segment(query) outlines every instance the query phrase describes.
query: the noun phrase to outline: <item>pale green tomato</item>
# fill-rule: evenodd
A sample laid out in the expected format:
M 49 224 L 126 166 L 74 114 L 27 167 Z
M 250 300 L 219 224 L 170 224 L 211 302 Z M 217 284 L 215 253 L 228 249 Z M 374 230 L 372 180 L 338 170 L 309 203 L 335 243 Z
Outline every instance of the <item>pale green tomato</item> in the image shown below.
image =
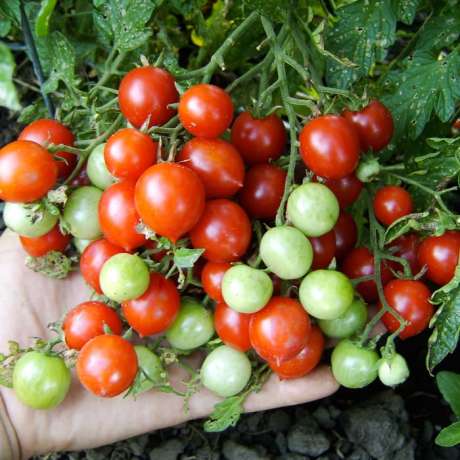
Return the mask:
M 338 201 L 335 195 L 328 187 L 323 184 L 310 182 L 297 187 L 289 196 L 287 204 L 287 216 L 294 226 L 310 237 L 319 237 L 330 231 L 336 223 L 338 218 L 340 209 Z
M 108 298 L 119 303 L 126 301 L 135 299 L 143 295 L 149 286 L 150 279 L 148 267 L 144 261 L 136 255 L 125 253 L 120 253 L 113 256 L 105 262 L 100 273 L 100 285 L 103 292 Z
M 273 286 L 272 281 L 268 274 L 261 270 L 256 269 L 246 265 L 240 264 L 233 266 L 225 272 L 222 282 L 222 295 L 227 305 L 233 309 L 241 313 L 253 313 L 262 309 L 271 298 L 273 291 Z
M 222 397 L 228 397 L 233 396 L 241 392 L 246 386 L 251 376 L 252 369 L 251 364 L 246 354 L 242 352 L 225 345 L 215 349 L 207 356 L 202 365 L 201 370 L 201 380 L 203 385 L 209 390 Z
M 116 181 L 114 177 L 109 172 L 105 163 L 104 156 L 104 149 L 106 144 L 105 143 L 98 146 L 93 150 L 89 156 L 87 164 L 87 174 L 92 184 L 100 189 L 105 190 Z
M 137 356 L 139 369 L 138 373 L 139 385 L 137 393 L 142 393 L 151 390 L 156 385 L 160 384 L 163 380 L 164 370 L 160 358 L 147 347 L 141 345 L 137 345 L 134 347 Z
M 308 274 L 303 280 L 300 286 L 299 293 L 300 300 L 307 312 L 316 318 L 329 320 L 336 319 L 343 315 L 353 302 L 354 296 L 354 290 L 351 282 L 343 273 L 333 270 L 317 270 Z
M 389 386 L 393 387 L 402 383 L 406 381 L 410 374 L 409 368 L 405 359 L 402 355 L 396 353 L 389 359 L 382 359 L 379 366 L 378 370 L 378 374 L 380 379 L 383 384 Z
M 83 253 L 86 248 L 95 240 L 81 239 L 77 238 L 73 238 L 73 243 L 76 248 L 80 254 Z
M 313 257 L 313 250 L 310 242 L 304 234 L 299 230 L 293 227 L 285 226 L 271 228 L 265 233 L 262 238 L 259 249 L 261 258 L 269 270 L 282 279 L 287 280 L 301 278 L 307 273 L 311 266 Z
M 39 211 L 39 217 L 33 224 L 30 218 L 31 212 L 30 208 L 31 204 L 27 204 L 7 202 L 4 206 L 3 217 L 5 225 L 13 231 L 22 236 L 33 238 L 42 236 L 49 232 L 54 227 L 58 221 L 58 216 L 52 214 L 44 208 Z

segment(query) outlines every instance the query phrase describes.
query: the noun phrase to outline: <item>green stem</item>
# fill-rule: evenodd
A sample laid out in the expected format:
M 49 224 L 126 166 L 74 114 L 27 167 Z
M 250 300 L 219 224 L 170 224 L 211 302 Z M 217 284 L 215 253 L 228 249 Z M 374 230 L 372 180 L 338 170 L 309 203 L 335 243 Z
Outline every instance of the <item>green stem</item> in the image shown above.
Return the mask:
M 117 70 L 119 66 L 125 57 L 125 53 L 120 52 L 116 58 L 114 58 L 116 54 L 116 49 L 113 47 L 107 59 L 105 69 L 103 74 L 98 82 L 90 89 L 90 94 L 94 94 L 97 90 L 101 89 L 110 78 Z

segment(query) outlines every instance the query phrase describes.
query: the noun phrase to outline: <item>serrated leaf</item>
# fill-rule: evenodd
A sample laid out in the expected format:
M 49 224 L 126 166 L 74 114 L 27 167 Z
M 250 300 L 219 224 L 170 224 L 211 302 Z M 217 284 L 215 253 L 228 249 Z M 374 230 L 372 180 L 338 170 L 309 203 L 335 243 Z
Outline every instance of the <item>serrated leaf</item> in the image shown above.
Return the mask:
M 204 252 L 204 249 L 177 248 L 174 253 L 174 261 L 175 265 L 179 268 L 192 268 L 195 263 Z
M 406 24 L 410 24 L 413 22 L 420 0 L 393 0 L 393 7 L 396 13 L 398 19 Z
M 435 440 L 436 444 L 443 447 L 451 447 L 456 445 L 460 443 L 460 421 L 456 422 L 445 428 L 439 433 Z
M 427 21 L 416 42 L 416 50 L 421 51 L 438 51 L 448 46 L 457 41 L 460 34 L 460 11 L 457 6 L 451 9 L 444 9 L 440 15 L 434 16 Z
M 41 118 L 45 118 L 48 116 L 48 112 L 41 98 L 32 104 L 24 108 L 21 112 L 19 116 L 18 121 L 23 124 L 28 124 L 37 119 Z
M 15 62 L 11 50 L 4 44 L 0 42 L 0 105 L 11 110 L 18 110 L 22 107 L 19 102 L 18 95 L 13 80 L 13 76 L 15 68 Z
M 449 405 L 454 414 L 458 417 L 460 417 L 460 374 L 452 372 L 444 371 L 440 371 L 436 376 L 436 381 L 438 388 L 442 395 L 444 399 Z
M 230 427 L 235 426 L 243 412 L 243 403 L 245 398 L 245 394 L 226 398 L 226 399 L 221 402 L 216 404 L 213 411 L 210 415 L 208 420 L 204 424 L 204 428 L 206 432 L 221 432 Z

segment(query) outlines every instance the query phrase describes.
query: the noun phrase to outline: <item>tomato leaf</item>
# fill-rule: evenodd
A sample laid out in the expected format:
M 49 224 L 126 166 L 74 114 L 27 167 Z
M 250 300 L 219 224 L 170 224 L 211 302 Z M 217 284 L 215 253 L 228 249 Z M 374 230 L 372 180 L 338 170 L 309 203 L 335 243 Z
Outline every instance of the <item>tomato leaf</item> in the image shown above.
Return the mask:
M 49 29 L 49 22 L 57 3 L 57 0 L 42 0 L 39 13 L 38 13 L 35 24 L 35 32 L 37 36 L 44 36 L 48 35 Z
M 435 439 L 435 443 L 443 447 L 451 447 L 456 445 L 460 443 L 460 420 L 441 430 L 441 431 Z
M 182 248 L 182 247 L 175 250 L 174 255 L 174 261 L 175 265 L 179 268 L 192 268 L 195 263 L 204 252 L 204 249 L 198 249 Z
M 244 410 L 243 405 L 246 394 L 242 394 L 236 396 L 230 397 L 215 405 L 214 409 L 209 418 L 204 424 L 204 430 L 208 432 L 220 432 L 226 430 L 227 428 L 235 426 Z
M 460 374 L 452 372 L 446 371 L 440 371 L 436 376 L 436 381 L 438 388 L 442 395 L 444 399 L 449 405 L 454 414 L 458 417 L 460 417 Z
M 20 0 L 3 0 L 0 3 L 0 13 L 5 19 L 9 20 L 14 23 L 18 26 L 20 25 Z
M 15 68 L 15 62 L 12 54 L 9 48 L 4 44 L 0 42 L 0 105 L 14 111 L 20 110 L 21 106 L 19 102 L 18 95 L 13 80 L 13 76 Z
M 420 2 L 420 0 L 393 0 L 393 7 L 396 13 L 398 19 L 406 24 L 411 24 L 415 17 L 416 12 Z

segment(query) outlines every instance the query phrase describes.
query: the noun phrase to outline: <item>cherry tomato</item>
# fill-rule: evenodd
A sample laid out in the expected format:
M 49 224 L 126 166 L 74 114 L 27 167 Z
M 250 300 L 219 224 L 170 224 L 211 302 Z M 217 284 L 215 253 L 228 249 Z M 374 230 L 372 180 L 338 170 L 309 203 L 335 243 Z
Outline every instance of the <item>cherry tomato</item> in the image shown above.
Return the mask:
M 139 179 L 136 185 L 135 196 L 136 208 L 142 220 L 158 234 L 176 242 L 178 238 L 186 233 L 196 225 L 204 210 L 205 190 L 197 174 L 189 168 L 175 163 L 162 163 L 150 167 Z
M 392 357 L 383 359 L 379 365 L 378 372 L 380 381 L 385 385 L 393 387 L 402 383 L 407 380 L 410 374 L 409 368 L 405 359 L 401 354 L 395 353 Z
M 223 302 L 222 289 L 222 280 L 225 273 L 231 267 L 231 263 L 219 262 L 207 262 L 204 266 L 201 275 L 201 280 L 203 287 L 203 289 L 209 297 L 213 300 L 217 302 Z
M 76 188 L 84 186 L 91 185 L 92 183 L 88 175 L 87 168 L 87 164 L 84 164 L 76 176 L 77 177 L 74 177 L 70 183 L 71 188 Z M 93 184 L 96 185 L 97 187 L 97 184 Z
M 242 206 L 251 217 L 259 219 L 274 219 L 279 206 L 281 202 L 284 191 L 286 178 L 286 172 L 277 166 L 269 164 L 258 164 L 251 167 L 247 172 L 245 178 L 244 185 L 239 195 L 240 202 Z
M 403 235 L 399 237 L 389 244 L 389 247 L 396 251 L 392 253 L 396 256 L 404 259 L 408 261 L 411 268 L 412 274 L 416 274 L 420 271 L 421 267 L 417 259 L 417 254 L 420 243 L 419 237 L 414 233 L 409 233 Z M 403 267 L 399 264 L 395 263 L 395 269 L 403 270 Z
M 39 219 L 32 221 L 30 218 L 30 210 L 27 204 L 7 202 L 4 204 L 3 217 L 3 221 L 8 228 L 21 236 L 32 238 L 40 237 L 51 231 L 58 221 L 58 216 L 49 212 L 46 208 L 41 210 L 39 214 Z
M 246 164 L 251 165 L 259 163 L 265 163 L 271 160 L 275 160 L 280 157 L 284 150 L 287 140 L 286 130 L 281 119 L 274 114 L 261 118 L 255 118 L 248 112 L 242 112 L 235 120 L 231 133 L 231 140 L 241 154 Z
M 99 220 L 102 231 L 106 239 L 110 242 L 124 249 L 129 252 L 145 244 L 146 240 L 144 236 L 136 231 L 136 227 L 139 223 L 140 219 L 135 207 L 135 185 L 134 181 L 127 180 L 112 185 L 103 192 L 99 205 Z
M 335 234 L 334 229 L 319 237 L 311 237 L 309 238 L 313 251 L 313 260 L 311 268 L 313 270 L 315 270 L 328 267 L 334 257 L 336 250 L 336 238 Z
M 223 140 L 218 139 L 193 138 L 185 144 L 176 160 L 195 171 L 203 183 L 207 198 L 223 198 L 230 197 L 236 194 L 243 185 L 245 171 L 243 162 L 240 155 L 233 145 Z
M 218 199 L 207 202 L 203 214 L 197 224 L 190 232 L 191 241 L 194 248 L 205 248 L 204 257 L 208 260 L 214 262 L 233 262 L 239 260 L 246 252 L 250 244 L 252 231 L 250 222 L 248 217 L 244 210 L 237 204 L 227 199 Z
M 251 344 L 259 356 L 268 361 L 278 363 L 294 358 L 307 344 L 311 328 L 310 318 L 298 301 L 285 297 L 273 297 L 263 309 L 253 314 L 250 322 L 249 331 Z
M 150 273 L 150 284 L 146 292 L 141 297 L 122 303 L 123 312 L 130 326 L 142 337 L 156 334 L 165 330 L 170 326 L 175 319 L 180 307 L 180 297 L 176 285 L 170 280 L 158 273 Z
M 104 157 L 104 151 L 106 144 L 101 144 L 94 148 L 89 156 L 86 167 L 86 172 L 89 179 L 93 185 L 103 190 L 107 189 L 108 187 L 116 182 L 116 179 L 112 176 L 107 168 Z
M 356 112 L 347 110 L 343 112 L 343 116 L 354 126 L 359 138 L 362 150 L 366 151 L 371 149 L 375 151 L 379 151 L 388 145 L 391 140 L 394 131 L 393 120 L 391 113 L 381 102 L 374 100 L 360 111 Z
M 414 280 L 408 280 L 396 279 L 389 282 L 384 288 L 384 294 L 389 306 L 401 315 L 408 323 L 400 334 L 400 339 L 406 339 L 422 332 L 428 327 L 430 320 L 434 313 L 433 305 L 430 302 L 431 292 L 423 282 Z M 399 327 L 399 321 L 390 313 L 388 312 L 383 315 L 382 320 L 387 329 L 391 332 L 396 331 Z
M 194 136 L 208 138 L 215 138 L 221 135 L 231 124 L 233 117 L 233 104 L 230 96 L 222 89 L 214 85 L 206 84 L 197 84 L 188 89 L 181 97 L 178 110 L 179 118 L 184 128 Z
M 179 99 L 179 95 L 175 85 L 175 81 L 171 74 L 162 69 L 151 66 L 144 66 L 144 67 L 133 69 L 124 76 L 120 84 L 118 96 L 120 109 L 128 121 L 138 129 L 148 120 L 148 126 L 161 125 L 165 123 L 174 115 L 175 111 L 167 106 L 170 104 L 177 103 Z
M 86 343 L 79 353 L 76 365 L 77 374 L 80 381 L 87 390 L 96 395 L 102 397 L 113 397 L 118 395 L 128 389 L 134 381 L 138 370 L 138 362 L 136 353 L 133 345 L 123 338 L 115 335 L 99 335 Z
M 64 333 L 66 343 L 69 348 L 79 350 L 90 340 L 94 337 L 105 334 L 104 325 L 110 328 L 111 332 L 116 335 L 120 335 L 122 331 L 122 323 L 115 310 L 101 302 L 95 301 L 90 301 L 79 304 L 68 312 L 64 320 L 62 328 Z
M 23 236 L 20 236 L 20 240 L 23 248 L 31 257 L 40 257 L 46 255 L 48 252 L 53 251 L 63 252 L 70 242 L 72 236 L 62 234 L 57 224 L 51 231 L 39 237 L 31 238 Z
M 341 270 L 351 279 L 358 278 L 365 276 L 374 275 L 374 256 L 368 248 L 364 247 L 358 247 L 349 252 L 342 264 Z M 356 287 L 356 289 L 368 303 L 375 302 L 378 298 L 377 287 L 374 280 L 367 280 L 359 283 Z M 381 279 L 384 286 L 393 278 L 393 274 L 385 263 L 381 262 Z
M 74 146 L 74 136 L 68 128 L 58 121 L 51 119 L 39 119 L 26 126 L 20 134 L 17 140 L 26 140 L 35 142 L 46 148 L 48 144 Z M 71 152 L 59 151 L 54 154 L 57 159 L 58 173 L 59 179 L 65 179 L 71 174 L 77 162 L 77 156 Z
M 310 372 L 317 366 L 321 359 L 324 349 L 325 342 L 324 337 L 320 330 L 317 326 L 312 326 L 307 342 L 303 349 L 292 359 L 278 363 L 274 362 L 269 362 L 270 368 L 282 379 L 293 379 L 302 377 L 306 375 Z
M 413 204 L 411 196 L 406 190 L 398 186 L 386 186 L 379 189 L 375 195 L 373 205 L 375 214 L 378 220 L 385 225 L 388 226 L 398 219 L 413 212 Z
M 363 187 L 363 183 L 358 179 L 354 173 L 353 173 L 338 179 L 325 179 L 323 183 L 329 187 L 337 198 L 339 202 L 340 207 L 343 209 L 353 204 L 358 198 L 360 194 Z
M 357 227 L 352 215 L 344 211 L 341 211 L 335 226 L 334 225 L 333 231 L 335 235 L 336 252 L 335 253 L 337 260 L 342 260 L 355 245 L 357 241 Z
M 248 351 L 251 347 L 249 336 L 249 323 L 251 318 L 251 314 L 241 313 L 227 306 L 224 302 L 221 302 L 216 305 L 214 316 L 214 326 L 218 335 L 224 343 L 234 348 L 243 352 Z
M 317 175 L 329 179 L 339 179 L 352 173 L 355 169 L 358 163 L 360 150 L 358 138 L 352 126 L 347 120 L 342 117 L 334 115 L 324 115 L 309 121 L 303 128 L 300 134 L 300 152 L 305 165 Z
M 46 195 L 56 182 L 58 173 L 58 167 L 51 154 L 45 149 L 35 142 L 22 140 L 13 142 L 0 149 L 0 199 L 5 201 L 16 202 L 31 202 L 39 199 Z

